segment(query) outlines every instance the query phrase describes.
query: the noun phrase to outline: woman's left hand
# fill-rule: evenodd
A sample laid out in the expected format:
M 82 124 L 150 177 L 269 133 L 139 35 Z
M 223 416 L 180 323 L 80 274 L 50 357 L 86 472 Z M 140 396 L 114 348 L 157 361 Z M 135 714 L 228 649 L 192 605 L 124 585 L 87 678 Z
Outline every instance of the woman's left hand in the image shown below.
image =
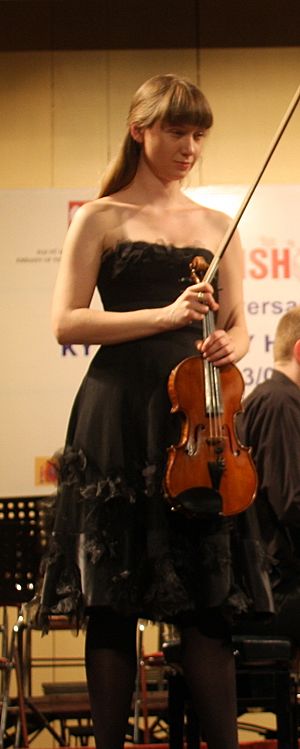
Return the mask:
M 196 346 L 206 360 L 217 366 L 222 366 L 234 362 L 236 358 L 235 353 L 235 349 L 233 340 L 225 330 L 216 330 L 203 341 L 197 341 Z

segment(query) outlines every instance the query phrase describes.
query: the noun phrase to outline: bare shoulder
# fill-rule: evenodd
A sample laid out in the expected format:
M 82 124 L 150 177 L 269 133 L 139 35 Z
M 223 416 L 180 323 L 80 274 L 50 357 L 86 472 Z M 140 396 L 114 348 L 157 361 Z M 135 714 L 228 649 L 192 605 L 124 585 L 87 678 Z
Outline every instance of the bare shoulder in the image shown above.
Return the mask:
M 197 202 L 189 196 L 185 195 L 185 202 L 186 208 L 193 212 L 200 218 L 212 227 L 218 228 L 222 231 L 226 230 L 231 220 L 228 215 L 221 211 Z
M 186 208 L 190 207 L 190 220 L 198 239 L 202 239 L 202 245 L 208 247 L 212 252 L 216 252 L 223 237 L 226 233 L 231 221 L 230 217 L 223 212 L 199 203 L 195 203 L 194 201 L 190 201 Z
M 72 222 L 71 233 L 88 241 L 91 240 L 98 248 L 98 250 L 103 251 L 114 235 L 118 227 L 122 225 L 123 219 L 121 207 L 117 202 L 106 198 L 99 198 L 87 202 L 80 206 L 76 212 Z
M 82 223 L 90 223 L 92 224 L 99 221 L 107 219 L 112 213 L 114 204 L 112 201 L 109 201 L 105 198 L 100 198 L 98 199 L 90 200 L 80 206 L 77 210 L 75 214 L 75 218 L 77 222 Z
M 206 220 L 211 226 L 217 230 L 224 233 L 227 229 L 231 221 L 229 216 L 223 212 L 212 208 L 202 206 L 203 213 Z

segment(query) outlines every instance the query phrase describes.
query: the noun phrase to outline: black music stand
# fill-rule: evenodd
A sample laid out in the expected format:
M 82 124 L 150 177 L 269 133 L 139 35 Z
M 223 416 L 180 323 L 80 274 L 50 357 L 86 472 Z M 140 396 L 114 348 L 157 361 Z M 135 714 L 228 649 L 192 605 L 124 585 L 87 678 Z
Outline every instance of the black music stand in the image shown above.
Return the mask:
M 40 561 L 46 546 L 46 535 L 44 518 L 46 497 L 32 497 L 13 497 L 0 499 L 0 605 L 3 609 L 2 644 L 2 656 L 0 660 L 0 667 L 3 672 L 2 685 L 2 706 L 0 728 L 0 749 L 4 748 L 10 704 L 9 692 L 11 672 L 15 669 L 17 683 L 18 701 L 18 708 L 15 729 L 16 733 L 15 746 L 18 746 L 22 734 L 23 746 L 29 746 L 27 727 L 24 690 L 24 677 L 22 643 L 22 634 L 25 624 L 22 610 L 22 606 L 33 599 L 39 574 Z M 10 636 L 7 630 L 7 607 L 17 607 L 17 619 Z

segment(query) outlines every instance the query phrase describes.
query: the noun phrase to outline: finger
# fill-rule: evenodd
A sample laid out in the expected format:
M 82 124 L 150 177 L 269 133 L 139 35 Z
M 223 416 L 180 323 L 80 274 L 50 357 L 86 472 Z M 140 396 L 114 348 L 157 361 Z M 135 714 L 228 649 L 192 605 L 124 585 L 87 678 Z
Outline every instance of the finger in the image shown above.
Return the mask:
M 215 351 L 219 349 L 224 348 L 224 350 L 233 346 L 232 342 L 230 338 L 225 331 L 216 330 L 204 339 L 204 343 L 203 341 L 204 350 L 209 349 Z
M 197 303 L 203 306 L 207 309 L 209 308 L 213 311 L 217 310 L 219 306 L 218 304 L 210 293 L 206 293 L 202 291 L 200 291 L 196 293 Z
M 210 283 L 206 282 L 200 282 L 197 286 L 198 291 L 202 291 L 210 294 L 214 294 L 214 288 Z
M 224 345 L 219 345 L 216 343 L 206 347 L 207 348 L 202 347 L 202 354 L 204 358 L 214 363 L 218 360 L 227 358 L 234 359 L 234 348 L 232 344 Z
M 206 305 L 205 293 L 203 291 L 199 291 L 197 294 L 198 301 L 202 304 L 204 304 Z
M 234 355 L 232 352 L 232 354 L 221 357 L 214 360 L 209 360 L 212 365 L 219 367 L 224 366 L 230 364 L 232 364 L 234 361 Z

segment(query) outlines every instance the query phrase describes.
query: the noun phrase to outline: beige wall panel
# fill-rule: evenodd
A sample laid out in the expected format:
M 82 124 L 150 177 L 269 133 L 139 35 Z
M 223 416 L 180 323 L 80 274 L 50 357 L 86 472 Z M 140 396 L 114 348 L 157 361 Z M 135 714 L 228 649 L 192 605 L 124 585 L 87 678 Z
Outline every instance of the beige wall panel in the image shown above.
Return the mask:
M 68 631 L 50 631 L 48 635 L 42 636 L 40 631 L 32 631 L 32 655 L 33 659 L 49 659 L 49 663 L 45 666 L 40 662 L 35 661 L 32 670 L 32 691 L 34 695 L 43 694 L 43 689 L 42 684 L 56 682 L 86 682 L 85 668 L 77 659 L 83 662 L 84 654 L 85 635 L 82 631 L 76 636 L 74 632 Z M 69 659 L 63 666 L 61 659 Z
M 1 107 L 0 144 L 0 160 L 1 164 L 0 188 L 32 188 L 50 186 L 51 182 L 51 52 L 36 52 L 16 53 L 0 53 L 0 103 Z
M 200 84 L 210 101 L 215 115 L 215 125 L 210 136 L 203 171 L 204 179 L 206 184 L 236 183 L 247 184 L 252 182 L 258 171 L 281 120 L 299 84 L 300 76 L 300 47 L 296 48 L 266 49 L 202 50 L 200 56 Z M 298 106 L 267 169 L 264 178 L 265 183 L 298 183 L 300 179 L 300 153 L 299 144 L 300 122 L 300 107 Z
M 280 49 L 249 49 L 185 50 L 141 50 L 6 53 L 0 54 L 1 94 L 1 165 L 0 188 L 79 187 L 98 187 L 99 180 L 109 158 L 115 154 L 124 133 L 128 107 L 133 92 L 148 77 L 161 72 L 175 72 L 198 81 L 211 102 L 215 117 L 215 125 L 206 142 L 203 162 L 194 171 L 190 184 L 250 183 L 262 162 L 267 149 L 300 79 L 300 48 Z M 299 147 L 300 111 L 298 107 L 275 153 L 264 177 L 265 182 L 298 183 L 300 178 Z
M 55 52 L 54 57 L 54 106 L 53 129 L 53 186 L 58 187 L 97 186 L 99 181 L 99 175 L 105 166 L 107 159 L 107 120 L 106 63 L 107 53 L 100 51 L 78 51 L 74 52 Z

